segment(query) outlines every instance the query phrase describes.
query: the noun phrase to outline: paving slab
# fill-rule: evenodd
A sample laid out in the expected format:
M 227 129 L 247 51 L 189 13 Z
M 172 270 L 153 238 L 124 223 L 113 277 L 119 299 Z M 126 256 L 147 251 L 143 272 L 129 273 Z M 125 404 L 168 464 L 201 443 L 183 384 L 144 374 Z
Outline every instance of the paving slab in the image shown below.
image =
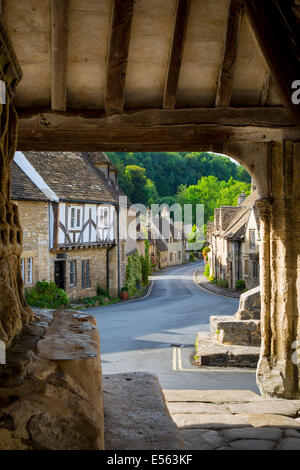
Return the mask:
M 300 422 L 294 419 L 280 415 L 272 414 L 252 414 L 250 415 L 242 415 L 244 420 L 254 427 L 259 427 L 272 426 L 286 428 L 284 427 L 291 428 L 295 428 L 293 427 L 300 428 Z
M 234 450 L 255 450 L 253 451 L 262 450 L 271 450 L 275 448 L 276 443 L 273 441 L 268 440 L 242 439 L 243 440 L 238 440 L 230 443 L 230 447 Z
M 224 430 L 223 434 L 226 439 L 230 441 L 233 441 L 241 439 L 270 440 L 278 441 L 283 435 L 283 431 L 279 428 L 265 427 L 258 428 L 248 427 L 246 428 L 235 428 Z
M 282 440 L 279 444 L 277 448 L 279 450 L 300 450 L 300 439 L 290 437 Z
M 233 427 L 245 427 L 249 426 L 247 422 L 241 417 L 237 415 L 225 414 L 172 414 L 172 417 L 179 429 L 202 429 L 207 428 L 215 430 Z
M 183 438 L 171 417 L 167 408 L 162 390 L 159 384 L 157 377 L 153 374 L 141 373 L 133 373 L 109 375 L 103 376 L 104 413 L 105 435 L 105 450 L 179 450 L 184 449 L 184 443 Z
M 213 450 L 221 446 L 223 442 L 222 438 L 216 430 L 207 430 L 189 429 L 185 429 L 181 431 L 185 442 L 185 446 L 187 450 Z
M 190 402 L 223 403 L 231 403 L 255 402 L 263 400 L 261 396 L 249 390 L 163 390 L 167 402 Z
M 282 415 L 290 417 L 296 417 L 300 407 L 300 402 L 297 400 L 294 401 L 290 400 L 264 400 L 258 403 L 229 404 L 228 407 L 231 413 L 236 414 L 273 414 Z
M 216 404 L 196 402 L 174 402 L 172 403 L 168 403 L 168 408 L 171 414 L 184 413 L 188 414 L 193 413 L 213 414 L 224 413 L 222 414 L 229 412 L 225 405 L 221 404 Z

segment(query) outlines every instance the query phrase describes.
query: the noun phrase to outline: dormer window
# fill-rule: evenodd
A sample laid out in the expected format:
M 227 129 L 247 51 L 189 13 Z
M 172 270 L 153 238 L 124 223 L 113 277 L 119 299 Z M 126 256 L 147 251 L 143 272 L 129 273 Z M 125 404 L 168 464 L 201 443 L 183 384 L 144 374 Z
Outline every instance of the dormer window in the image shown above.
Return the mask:
M 81 229 L 82 225 L 82 207 L 78 206 L 71 206 L 69 212 L 69 229 L 72 230 L 76 230 Z

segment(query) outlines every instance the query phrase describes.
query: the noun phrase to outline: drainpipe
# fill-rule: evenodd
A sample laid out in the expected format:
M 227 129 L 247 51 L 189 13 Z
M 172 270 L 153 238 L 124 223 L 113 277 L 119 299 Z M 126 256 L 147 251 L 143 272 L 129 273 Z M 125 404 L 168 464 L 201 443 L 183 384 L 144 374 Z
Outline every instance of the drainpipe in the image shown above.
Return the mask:
M 107 284 L 106 284 L 107 286 L 107 290 L 109 294 L 109 289 L 110 285 L 109 280 L 109 254 L 110 250 L 114 247 L 112 246 L 111 246 L 107 248 L 106 255 L 106 274 L 107 280 L 106 278 Z
M 117 223 L 116 226 L 116 233 L 117 251 L 118 269 L 118 294 L 120 291 L 120 248 L 119 223 L 119 206 L 116 206 Z

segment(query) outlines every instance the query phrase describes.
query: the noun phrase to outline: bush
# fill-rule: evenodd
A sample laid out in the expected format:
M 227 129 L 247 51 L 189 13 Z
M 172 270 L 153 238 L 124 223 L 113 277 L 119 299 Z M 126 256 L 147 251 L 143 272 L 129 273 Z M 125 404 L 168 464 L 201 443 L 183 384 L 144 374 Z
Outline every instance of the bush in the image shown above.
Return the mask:
M 237 281 L 235 287 L 236 289 L 243 290 L 246 288 L 246 284 L 244 280 L 242 279 L 241 279 Z
M 63 289 L 58 288 L 54 282 L 41 281 L 37 282 L 36 286 L 30 289 L 26 289 L 25 294 L 26 302 L 31 306 L 43 308 L 48 308 L 52 309 L 65 308 L 69 307 L 70 302 L 68 297 L 66 293 Z
M 129 289 L 126 285 L 121 288 L 121 292 L 128 292 L 129 290 Z
M 196 261 L 196 257 L 194 253 L 190 253 L 189 259 L 191 263 L 192 262 Z
M 223 288 L 228 288 L 228 280 L 219 279 L 218 281 L 217 279 L 213 281 L 215 284 L 216 285 Z
M 215 279 L 213 275 L 212 275 L 208 277 L 208 279 L 210 282 L 214 282 Z
M 210 265 L 208 264 L 206 264 L 204 271 L 204 274 L 208 279 L 210 275 Z
M 103 296 L 108 298 L 111 299 L 111 298 L 108 291 L 103 288 L 99 285 L 97 287 L 97 296 Z

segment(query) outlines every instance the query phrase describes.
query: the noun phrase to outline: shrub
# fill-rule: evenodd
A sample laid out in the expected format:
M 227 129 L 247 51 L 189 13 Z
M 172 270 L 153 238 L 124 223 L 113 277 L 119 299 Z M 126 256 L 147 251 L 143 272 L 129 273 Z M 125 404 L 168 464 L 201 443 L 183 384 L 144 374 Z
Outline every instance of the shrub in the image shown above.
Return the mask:
M 237 281 L 235 287 L 235 288 L 240 290 L 244 290 L 246 287 L 245 281 L 242 279 L 241 279 Z
M 103 288 L 99 285 L 97 287 L 97 295 L 99 296 L 103 296 L 108 298 L 111 299 L 111 298 L 108 291 Z
M 210 265 L 208 264 L 206 264 L 204 271 L 204 274 L 208 279 L 210 275 Z
M 215 279 L 213 275 L 212 275 L 208 277 L 208 279 L 210 282 L 214 282 Z
M 30 289 L 26 289 L 25 293 L 25 297 L 28 304 L 32 306 L 43 308 L 50 308 L 56 309 L 61 308 L 65 308 L 69 307 L 70 302 L 66 293 L 63 289 L 58 288 L 54 282 L 41 281 L 37 282 L 36 286 Z
M 121 292 L 128 292 L 129 290 L 128 286 L 124 285 L 126 286 L 124 286 L 121 288 Z
M 218 286 L 224 288 L 228 288 L 228 280 L 218 279 L 220 280 L 215 279 L 213 282 Z
M 190 253 L 189 259 L 191 263 L 192 262 L 196 261 L 196 257 L 194 253 Z

